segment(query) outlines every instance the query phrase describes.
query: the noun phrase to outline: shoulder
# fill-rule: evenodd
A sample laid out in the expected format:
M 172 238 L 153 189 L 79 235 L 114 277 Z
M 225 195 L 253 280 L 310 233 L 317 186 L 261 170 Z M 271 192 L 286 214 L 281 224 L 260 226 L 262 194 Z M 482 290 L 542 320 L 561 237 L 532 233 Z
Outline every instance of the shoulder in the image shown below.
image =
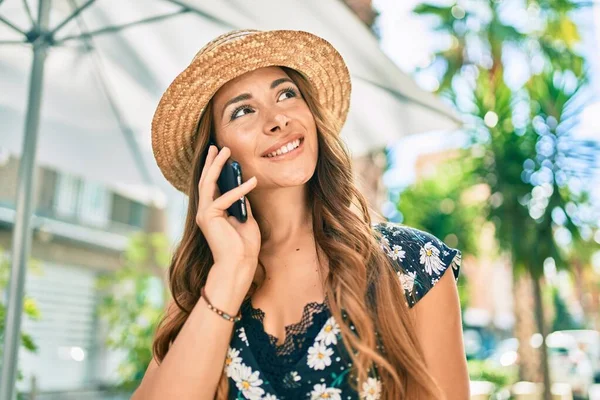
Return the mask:
M 448 269 L 452 270 L 455 280 L 458 279 L 462 256 L 460 250 L 451 247 L 434 235 L 425 231 L 405 225 L 388 222 L 373 224 L 373 229 L 382 249 L 390 259 L 405 291 L 406 298 L 408 305 L 412 307 L 434 287 Z

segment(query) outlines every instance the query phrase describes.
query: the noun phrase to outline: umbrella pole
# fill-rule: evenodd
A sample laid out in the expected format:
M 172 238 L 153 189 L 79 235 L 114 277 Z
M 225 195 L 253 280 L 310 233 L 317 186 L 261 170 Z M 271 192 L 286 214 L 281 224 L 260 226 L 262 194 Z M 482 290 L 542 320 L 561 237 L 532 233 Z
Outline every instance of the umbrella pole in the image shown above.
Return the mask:
M 31 220 L 33 205 L 33 191 L 39 120 L 41 107 L 43 75 L 46 53 L 49 43 L 46 33 L 51 0 L 39 0 L 39 13 L 38 36 L 33 42 L 33 60 L 30 78 L 28 107 L 25 124 L 25 131 L 22 156 L 20 161 L 16 202 L 16 216 L 14 220 L 10 278 L 7 295 L 7 309 L 5 321 L 4 343 L 0 379 L 0 400 L 13 400 L 16 396 L 15 388 L 20 337 L 21 322 L 24 299 L 24 292 L 26 268 L 31 246 Z

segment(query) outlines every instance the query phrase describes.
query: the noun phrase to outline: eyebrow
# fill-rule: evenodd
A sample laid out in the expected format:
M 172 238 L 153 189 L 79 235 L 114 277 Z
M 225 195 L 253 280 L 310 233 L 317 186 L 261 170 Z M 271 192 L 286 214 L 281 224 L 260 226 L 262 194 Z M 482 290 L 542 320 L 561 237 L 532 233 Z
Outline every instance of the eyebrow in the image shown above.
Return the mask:
M 252 99 L 252 95 L 249 93 L 243 93 L 233 98 L 226 102 L 223 108 L 222 115 L 222 119 L 226 109 L 231 105 L 238 102 L 247 100 Z M 280 78 L 275 80 L 271 83 L 270 88 L 272 90 L 278 86 L 286 82 L 290 83 L 295 84 L 290 78 Z

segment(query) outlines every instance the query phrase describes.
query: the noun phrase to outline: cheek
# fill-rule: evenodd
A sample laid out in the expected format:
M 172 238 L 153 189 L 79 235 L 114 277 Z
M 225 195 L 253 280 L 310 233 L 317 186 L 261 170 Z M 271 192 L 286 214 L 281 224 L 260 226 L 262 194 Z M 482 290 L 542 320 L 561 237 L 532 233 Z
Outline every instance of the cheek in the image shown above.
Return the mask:
M 244 181 L 254 176 L 259 176 L 260 174 L 260 169 L 256 164 L 256 160 L 250 159 L 246 159 L 239 161 L 242 169 L 242 173 Z
M 309 134 L 316 136 L 316 122 L 312 113 L 306 104 L 302 113 L 301 119 L 303 124 L 307 130 Z
M 230 148 L 232 158 L 238 161 L 248 154 L 252 152 L 255 144 L 255 128 L 247 123 L 246 121 L 237 121 L 223 127 L 219 133 L 219 134 L 222 139 L 222 145 Z
M 246 169 L 251 169 L 252 159 L 255 153 L 254 143 L 244 139 L 245 135 L 239 135 L 237 130 L 235 136 L 231 134 L 224 137 L 222 145 L 228 147 L 231 152 L 230 159 L 236 161 L 241 165 L 245 177 L 245 174 Z
M 245 180 L 260 173 L 260 169 L 257 163 L 261 159 L 255 154 L 255 150 L 253 147 L 249 147 L 244 151 L 240 151 L 232 154 L 231 158 L 236 161 L 241 165 L 243 178 Z M 238 158 L 233 154 L 238 154 Z
M 305 126 L 307 136 L 306 140 L 310 147 L 312 147 L 314 151 L 318 151 L 318 137 L 316 123 L 312 115 L 313 114 L 309 114 L 303 122 L 304 128 Z

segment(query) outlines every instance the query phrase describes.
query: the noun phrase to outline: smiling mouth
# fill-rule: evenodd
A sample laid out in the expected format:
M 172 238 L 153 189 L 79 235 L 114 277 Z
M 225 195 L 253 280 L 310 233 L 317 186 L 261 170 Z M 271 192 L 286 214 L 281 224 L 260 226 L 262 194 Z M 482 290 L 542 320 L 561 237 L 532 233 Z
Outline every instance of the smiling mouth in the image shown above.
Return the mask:
M 304 141 L 304 137 L 295 140 L 282 147 L 276 151 L 261 157 L 272 159 L 282 158 L 288 154 L 296 152 L 302 145 Z

